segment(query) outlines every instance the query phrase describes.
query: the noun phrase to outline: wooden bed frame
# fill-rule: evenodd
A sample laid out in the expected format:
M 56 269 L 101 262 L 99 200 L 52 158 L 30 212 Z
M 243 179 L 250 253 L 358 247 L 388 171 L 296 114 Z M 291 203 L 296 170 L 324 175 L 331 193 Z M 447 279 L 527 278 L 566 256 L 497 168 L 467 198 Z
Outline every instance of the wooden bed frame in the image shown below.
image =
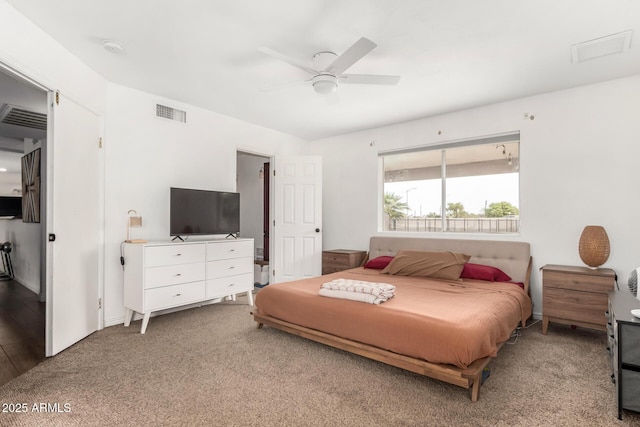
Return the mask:
M 358 355 L 461 387 L 470 389 L 472 402 L 478 401 L 483 372 L 493 357 L 485 357 L 475 361 L 465 369 L 448 364 L 440 364 L 399 354 L 373 346 L 343 338 L 317 330 L 308 328 L 265 315 L 258 314 L 255 310 L 252 314 L 259 330 L 265 325 Z M 371 237 L 369 258 L 385 255 L 394 255 L 400 249 L 423 250 L 447 250 L 461 252 L 472 255 L 470 262 L 480 263 L 497 267 L 509 274 L 516 281 L 524 283 L 526 292 L 528 292 L 532 263 L 528 243 L 516 242 L 446 239 L 396 238 L 391 237 Z M 500 343 L 497 348 L 500 349 L 504 343 Z

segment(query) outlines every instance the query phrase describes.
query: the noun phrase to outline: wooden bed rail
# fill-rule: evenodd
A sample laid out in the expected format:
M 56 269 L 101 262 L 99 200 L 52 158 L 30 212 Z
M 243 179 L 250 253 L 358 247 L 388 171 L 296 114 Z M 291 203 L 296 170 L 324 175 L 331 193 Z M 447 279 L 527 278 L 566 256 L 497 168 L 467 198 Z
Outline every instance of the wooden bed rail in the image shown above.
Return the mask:
M 471 390 L 471 399 L 474 403 L 478 400 L 483 371 L 493 357 L 486 357 L 475 361 L 465 369 L 460 368 L 453 365 L 432 363 L 427 361 L 402 355 L 373 346 L 342 338 L 323 332 L 297 325 L 268 316 L 252 312 L 254 320 L 258 323 L 257 327 L 261 329 L 265 325 L 327 345 L 374 360 L 448 383 Z M 503 347 L 501 342 L 497 348 Z

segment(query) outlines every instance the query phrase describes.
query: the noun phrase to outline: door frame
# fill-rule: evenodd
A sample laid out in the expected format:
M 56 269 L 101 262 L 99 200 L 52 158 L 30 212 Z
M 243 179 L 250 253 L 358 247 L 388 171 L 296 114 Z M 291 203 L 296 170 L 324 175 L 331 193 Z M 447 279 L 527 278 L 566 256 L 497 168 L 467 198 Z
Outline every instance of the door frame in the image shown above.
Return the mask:
M 239 153 L 242 153 L 256 156 L 266 158 L 271 166 L 273 165 L 275 154 L 262 152 L 249 148 L 245 148 L 238 146 L 236 149 L 236 160 Z M 269 217 L 273 219 L 273 205 L 272 201 L 273 197 L 273 180 L 269 179 L 269 205 L 268 209 Z M 268 274 L 268 278 L 270 284 L 272 280 L 272 259 L 269 262 Z M 271 259 L 273 254 L 272 248 L 273 242 L 270 238 L 269 247 L 263 249 L 268 252 Z M 273 235 L 273 221 L 269 225 L 269 236 Z M 237 160 L 236 162 L 236 168 L 237 166 Z M 265 169 L 265 175 L 267 172 Z M 237 169 L 236 174 L 237 176 Z
M 41 168 L 40 219 L 41 223 L 40 286 L 39 298 L 49 300 L 55 297 L 48 285 L 53 278 L 52 263 L 53 248 L 48 240 L 47 232 L 52 223 L 54 194 L 49 189 L 53 182 L 53 152 L 50 148 L 55 139 L 53 125 L 48 112 L 47 115 L 47 141 L 42 145 Z M 98 232 L 98 264 L 97 291 L 101 304 L 98 310 L 98 331 L 104 328 L 104 266 L 105 240 L 105 161 L 104 150 L 100 149 L 98 156 L 99 160 L 98 169 L 98 195 L 99 204 L 98 208 L 100 228 Z M 30 85 L 40 90 L 47 95 L 47 111 L 50 111 L 50 104 L 55 98 L 56 90 L 49 84 L 44 84 L 14 67 L 0 57 L 0 67 L 3 72 L 20 82 Z M 96 115 L 99 119 L 101 140 L 104 133 L 104 116 L 80 101 L 71 95 L 66 95 L 69 99 Z M 46 321 L 44 349 L 50 348 L 51 336 L 53 327 L 51 323 L 52 313 L 46 309 L 45 314 Z M 47 357 L 53 355 L 45 353 Z

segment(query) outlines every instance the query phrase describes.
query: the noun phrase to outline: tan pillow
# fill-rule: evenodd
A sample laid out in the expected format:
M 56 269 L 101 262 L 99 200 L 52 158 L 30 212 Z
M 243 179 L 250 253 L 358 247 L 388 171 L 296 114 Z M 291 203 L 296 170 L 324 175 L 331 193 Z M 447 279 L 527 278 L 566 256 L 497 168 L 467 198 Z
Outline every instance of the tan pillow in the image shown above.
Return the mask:
M 470 259 L 469 255 L 458 253 L 446 252 L 416 251 L 404 250 L 399 252 L 389 264 L 381 273 L 405 276 L 416 276 L 427 277 L 450 280 L 458 280 L 466 262 Z

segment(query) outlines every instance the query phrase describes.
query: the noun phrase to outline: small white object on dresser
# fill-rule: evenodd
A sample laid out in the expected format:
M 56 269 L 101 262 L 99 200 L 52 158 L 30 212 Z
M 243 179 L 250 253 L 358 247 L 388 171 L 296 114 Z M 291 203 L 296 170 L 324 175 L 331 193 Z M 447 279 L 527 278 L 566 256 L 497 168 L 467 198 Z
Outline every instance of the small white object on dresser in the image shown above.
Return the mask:
M 253 306 L 253 239 L 237 239 L 231 240 L 216 240 L 185 242 L 159 242 L 140 244 L 124 243 L 124 298 L 125 314 L 124 325 L 129 326 L 135 312 L 141 313 L 143 318 L 140 334 L 144 334 L 152 312 L 227 297 L 235 298 L 237 294 L 246 292 L 249 306 Z

